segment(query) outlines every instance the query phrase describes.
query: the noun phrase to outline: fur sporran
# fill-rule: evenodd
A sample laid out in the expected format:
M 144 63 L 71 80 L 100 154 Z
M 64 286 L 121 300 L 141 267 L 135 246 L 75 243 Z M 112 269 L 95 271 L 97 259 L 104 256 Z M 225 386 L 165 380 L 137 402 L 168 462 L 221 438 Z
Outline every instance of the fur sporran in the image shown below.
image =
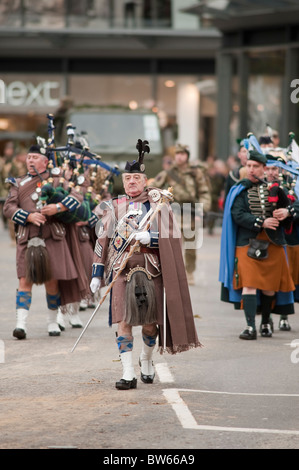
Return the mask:
M 26 280 L 31 283 L 39 285 L 43 284 L 48 281 L 52 278 L 51 272 L 50 261 L 49 257 L 44 240 L 38 237 L 34 237 L 28 241 L 27 248 L 25 256 L 26 270 Z
M 134 326 L 155 323 L 157 320 L 156 311 L 157 313 L 154 283 L 146 273 L 141 270 L 136 270 L 133 274 L 128 276 L 127 280 L 128 280 L 126 287 L 126 316 L 125 320 L 127 324 Z

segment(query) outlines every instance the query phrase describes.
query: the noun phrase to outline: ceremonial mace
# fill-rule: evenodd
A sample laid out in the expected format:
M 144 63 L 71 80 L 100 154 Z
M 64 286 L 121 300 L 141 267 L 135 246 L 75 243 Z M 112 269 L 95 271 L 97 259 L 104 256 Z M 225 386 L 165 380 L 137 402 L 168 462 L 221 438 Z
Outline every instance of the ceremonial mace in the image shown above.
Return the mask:
M 105 300 L 122 271 L 125 269 L 127 262 L 132 256 L 134 253 L 136 248 L 140 245 L 140 241 L 138 239 L 130 248 L 128 255 L 123 261 L 119 269 L 115 275 L 113 279 L 109 285 L 103 297 L 101 298 L 99 303 L 90 317 L 72 349 L 71 352 L 73 352 L 93 319 L 99 309 Z M 157 206 L 155 210 L 147 223 L 146 229 L 147 231 L 154 219 L 161 210 L 163 205 L 164 205 L 168 202 L 173 202 L 172 188 L 168 188 L 168 190 L 159 191 L 160 195 L 159 201 L 154 202 L 158 202 Z M 165 324 L 164 328 L 167 326 Z

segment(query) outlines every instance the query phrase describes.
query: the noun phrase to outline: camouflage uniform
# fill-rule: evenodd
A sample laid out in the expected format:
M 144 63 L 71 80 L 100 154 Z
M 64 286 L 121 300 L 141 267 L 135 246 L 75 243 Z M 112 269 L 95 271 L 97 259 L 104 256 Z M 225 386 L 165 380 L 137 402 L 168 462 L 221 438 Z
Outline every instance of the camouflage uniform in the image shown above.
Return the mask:
M 211 205 L 211 194 L 209 182 L 204 170 L 197 166 L 193 166 L 189 163 L 183 170 L 175 164 L 168 170 L 164 170 L 157 175 L 153 183 L 155 187 L 166 189 L 171 186 L 175 202 L 180 204 L 181 208 L 184 203 L 191 203 L 191 216 L 187 218 L 188 222 L 188 227 L 183 224 L 183 218 L 181 214 L 177 214 L 177 218 L 180 225 L 183 239 L 190 241 L 195 240 L 195 203 L 203 203 L 203 214 L 207 213 L 210 209 Z M 196 249 L 190 248 L 185 250 L 185 261 L 186 271 L 191 277 L 196 268 Z
M 1 188 L 1 196 L 6 198 L 8 194 L 10 184 L 5 182 L 7 178 L 12 177 L 16 178 L 24 176 L 27 172 L 26 163 L 18 159 L 18 155 L 15 155 L 11 161 L 6 161 L 1 169 L 1 178 L 3 186 Z M 15 230 L 15 223 L 10 219 L 5 221 L 5 225 L 7 225 L 9 229 L 10 237 L 13 244 L 15 244 L 16 237 Z

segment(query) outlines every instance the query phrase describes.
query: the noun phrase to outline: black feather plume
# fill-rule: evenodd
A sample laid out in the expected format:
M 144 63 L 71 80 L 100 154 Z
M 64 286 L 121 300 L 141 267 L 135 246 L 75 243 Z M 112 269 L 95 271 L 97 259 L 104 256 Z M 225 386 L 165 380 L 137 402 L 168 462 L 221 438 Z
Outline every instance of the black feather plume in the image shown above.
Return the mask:
M 139 156 L 138 161 L 140 165 L 143 164 L 144 156 L 145 153 L 150 153 L 150 151 L 149 142 L 146 140 L 142 141 L 141 139 L 138 139 L 136 146 L 136 148 L 138 151 Z

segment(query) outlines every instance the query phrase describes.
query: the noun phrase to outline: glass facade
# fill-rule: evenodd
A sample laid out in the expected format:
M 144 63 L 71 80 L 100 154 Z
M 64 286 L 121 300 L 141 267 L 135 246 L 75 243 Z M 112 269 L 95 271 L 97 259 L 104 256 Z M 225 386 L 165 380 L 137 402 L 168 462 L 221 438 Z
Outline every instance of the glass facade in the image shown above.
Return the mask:
M 79 109 L 86 108 L 91 111 L 95 109 L 116 110 L 126 110 L 128 114 L 136 112 L 152 112 L 157 115 L 163 144 L 163 151 L 167 152 L 178 139 L 178 115 L 180 103 L 184 104 L 188 87 L 192 87 L 195 92 L 199 97 L 199 102 L 190 105 L 199 116 L 199 127 L 204 130 L 198 134 L 199 157 L 203 159 L 209 154 L 214 152 L 213 144 L 215 137 L 214 123 L 216 116 L 215 78 L 209 76 L 187 75 L 160 75 L 106 74 L 70 74 L 66 79 L 58 74 L 1 74 L 5 87 L 5 100 L 0 109 L 0 146 L 9 138 L 31 140 L 33 135 L 41 132 L 45 138 L 47 121 L 46 117 L 47 113 L 59 113 L 62 102 L 68 97 L 68 107 Z M 76 131 L 89 130 L 81 128 Z M 63 93 L 67 89 L 67 96 Z M 64 128 L 61 135 L 65 135 Z
M 282 112 L 283 106 L 283 87 L 285 84 L 285 51 L 251 51 L 245 55 L 246 67 L 245 73 L 238 69 L 237 57 L 232 54 L 233 69 L 235 72 L 232 77 L 231 82 L 231 90 L 232 104 L 230 124 L 230 146 L 232 154 L 236 154 L 238 147 L 237 140 L 246 137 L 247 133 L 251 132 L 258 137 L 267 133 L 267 123 L 272 128 L 276 130 L 281 129 L 283 116 Z M 287 141 L 287 136 L 284 136 L 283 141 Z M 243 117 L 243 133 L 241 122 Z M 242 104 L 242 99 L 244 108 L 241 110 Z M 241 116 L 241 112 L 246 115 Z
M 139 0 L 135 1 L 117 0 L 7 0 L 1 0 L 0 11 L 0 27 L 16 27 L 56 29 L 63 28 L 115 29 L 128 28 L 133 29 L 162 28 L 198 28 L 198 18 L 180 13 L 180 9 L 194 3 L 194 1 L 184 0 Z
M 158 114 L 165 152 L 180 138 L 187 144 L 192 141 L 192 154 L 197 158 L 204 159 L 211 154 L 226 158 L 228 153 L 236 153 L 236 140 L 242 138 L 250 131 L 258 136 L 265 131 L 267 123 L 287 135 L 286 128 L 293 126 L 296 133 L 299 119 L 296 105 L 290 111 L 291 80 L 298 77 L 298 57 L 294 57 L 296 51 L 277 46 L 277 35 L 275 30 L 245 28 L 225 34 L 220 54 L 229 58 L 230 63 L 219 69 L 216 77 L 211 70 L 201 72 L 199 64 L 202 58 L 189 44 L 180 50 L 180 40 L 183 35 L 201 42 L 211 26 L 213 17 L 234 22 L 237 16 L 231 2 L 224 0 L 195 1 L 191 0 L 139 0 L 131 2 L 119 0 L 0 0 L 0 29 L 4 42 L 12 35 L 16 44 L 31 38 L 31 31 L 38 40 L 40 31 L 46 33 L 41 37 L 46 47 L 50 46 L 46 53 L 53 60 L 61 54 L 60 45 L 67 63 L 69 52 L 72 63 L 69 69 L 61 67 L 59 73 L 38 74 L 38 57 L 35 66 L 36 73 L 1 73 L 0 145 L 15 128 L 29 133 L 38 128 L 48 112 L 56 113 L 64 96 L 69 96 L 74 106 L 96 106 L 132 110 L 148 110 Z M 88 40 L 100 39 L 102 50 L 93 49 L 89 56 L 84 48 L 76 50 L 73 44 L 80 44 L 85 31 L 89 31 Z M 245 21 L 247 14 L 256 13 L 257 2 L 244 1 L 239 6 L 246 15 L 237 21 Z M 297 38 L 295 29 L 281 36 L 282 40 Z M 152 60 L 151 65 L 139 70 L 137 64 L 143 60 Z M 216 50 L 205 50 L 206 55 L 216 63 Z M 114 56 L 109 56 L 110 49 L 103 46 L 102 37 L 112 47 Z M 107 71 L 100 61 L 104 58 L 111 61 Z M 204 15 L 191 14 L 204 5 Z M 31 55 L 44 53 L 29 42 L 35 52 Z M 189 69 L 184 74 L 184 66 L 187 60 Z M 111 65 L 114 61 L 119 62 L 115 70 Z M 26 124 L 21 123 L 21 114 L 26 118 Z M 90 67 L 93 61 L 97 64 L 97 68 Z M 5 60 L 8 53 L 3 48 Z M 276 2 L 277 8 L 284 2 Z M 186 50 L 190 55 L 184 58 Z M 288 118 L 286 125 L 284 111 Z

